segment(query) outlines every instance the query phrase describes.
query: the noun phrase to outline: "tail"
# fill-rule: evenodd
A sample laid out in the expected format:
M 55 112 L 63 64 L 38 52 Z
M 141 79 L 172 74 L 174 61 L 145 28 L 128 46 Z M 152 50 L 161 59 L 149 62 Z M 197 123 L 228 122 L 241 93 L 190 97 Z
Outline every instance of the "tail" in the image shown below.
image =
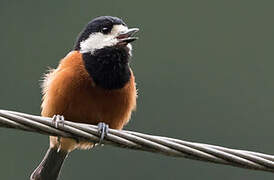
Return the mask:
M 63 163 L 68 153 L 67 151 L 61 151 L 63 150 L 58 151 L 58 149 L 54 148 L 49 148 L 41 163 L 39 165 L 30 176 L 30 180 L 57 180 L 60 171 Z

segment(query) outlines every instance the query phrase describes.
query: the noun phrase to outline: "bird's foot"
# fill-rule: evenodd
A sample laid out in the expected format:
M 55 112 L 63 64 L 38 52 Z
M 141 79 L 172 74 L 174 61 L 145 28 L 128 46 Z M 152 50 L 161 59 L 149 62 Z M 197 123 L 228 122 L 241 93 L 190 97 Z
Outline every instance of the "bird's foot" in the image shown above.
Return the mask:
M 99 123 L 98 124 L 98 130 L 100 138 L 98 144 L 98 145 L 102 145 L 102 142 L 105 136 L 107 136 L 109 128 L 109 125 L 102 122 L 101 122 Z
M 60 115 L 54 115 L 52 118 L 52 122 L 55 127 L 55 128 L 59 128 L 61 124 L 62 127 L 64 127 L 64 116 Z M 57 140 L 59 144 L 58 146 L 60 147 L 60 142 L 61 144 L 60 139 L 60 138 L 58 135 Z
M 64 127 L 64 116 L 60 115 L 54 115 L 52 118 L 52 122 L 55 127 L 55 128 L 59 128 L 61 124 L 62 127 Z

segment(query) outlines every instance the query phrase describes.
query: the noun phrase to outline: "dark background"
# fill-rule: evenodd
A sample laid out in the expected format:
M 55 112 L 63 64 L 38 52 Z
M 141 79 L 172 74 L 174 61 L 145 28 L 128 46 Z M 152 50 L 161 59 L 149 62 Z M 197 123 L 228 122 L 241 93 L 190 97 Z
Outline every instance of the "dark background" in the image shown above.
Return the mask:
M 108 15 L 121 17 L 131 27 L 140 27 L 139 39 L 134 45 L 134 57 L 132 63 L 139 91 L 138 107 L 126 129 L 187 140 L 274 154 L 273 130 L 274 124 L 274 60 L 274 22 L 273 1 L 255 1 L 251 0 L 241 1 L 147 1 L 60 1 L 1 1 L 0 6 L 0 108 L 35 114 L 39 114 L 41 99 L 39 80 L 48 67 L 56 67 L 60 59 L 71 50 L 76 37 L 84 25 L 95 16 Z M 68 158 L 62 171 L 61 179 L 117 179 L 121 180 L 158 179 L 257 179 L 272 180 L 274 175 L 266 172 L 254 171 L 184 159 L 167 157 L 155 154 L 121 149 L 107 146 L 86 151 L 75 151 Z M 0 158 L 1 179 L 26 179 L 41 160 L 48 146 L 48 137 L 42 135 L 0 128 L 1 153 Z

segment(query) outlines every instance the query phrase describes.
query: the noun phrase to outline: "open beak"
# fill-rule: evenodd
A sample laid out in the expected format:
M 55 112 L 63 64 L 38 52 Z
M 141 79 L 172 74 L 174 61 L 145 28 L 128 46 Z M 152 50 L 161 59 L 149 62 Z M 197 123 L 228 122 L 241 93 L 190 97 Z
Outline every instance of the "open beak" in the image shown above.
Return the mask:
M 137 28 L 132 28 L 130 29 L 129 29 L 118 34 L 117 39 L 119 40 L 119 44 L 127 44 L 132 42 L 138 39 L 138 37 L 134 37 L 132 36 L 140 30 Z

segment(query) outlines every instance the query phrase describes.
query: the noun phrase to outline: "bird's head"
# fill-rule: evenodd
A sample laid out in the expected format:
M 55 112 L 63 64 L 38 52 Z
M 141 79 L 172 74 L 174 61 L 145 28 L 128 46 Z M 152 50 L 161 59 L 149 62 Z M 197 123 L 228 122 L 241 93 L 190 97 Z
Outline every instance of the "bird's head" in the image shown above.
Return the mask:
M 126 48 L 130 55 L 132 47 L 131 47 L 130 43 L 138 39 L 139 38 L 132 36 L 140 29 L 136 28 L 128 28 L 126 24 L 120 19 L 116 17 L 106 16 L 102 16 L 96 18 L 89 22 L 83 30 L 79 35 L 76 42 L 74 49 L 79 51 L 82 53 L 87 53 L 94 54 L 95 51 L 98 50 L 109 47 L 117 47 Z

